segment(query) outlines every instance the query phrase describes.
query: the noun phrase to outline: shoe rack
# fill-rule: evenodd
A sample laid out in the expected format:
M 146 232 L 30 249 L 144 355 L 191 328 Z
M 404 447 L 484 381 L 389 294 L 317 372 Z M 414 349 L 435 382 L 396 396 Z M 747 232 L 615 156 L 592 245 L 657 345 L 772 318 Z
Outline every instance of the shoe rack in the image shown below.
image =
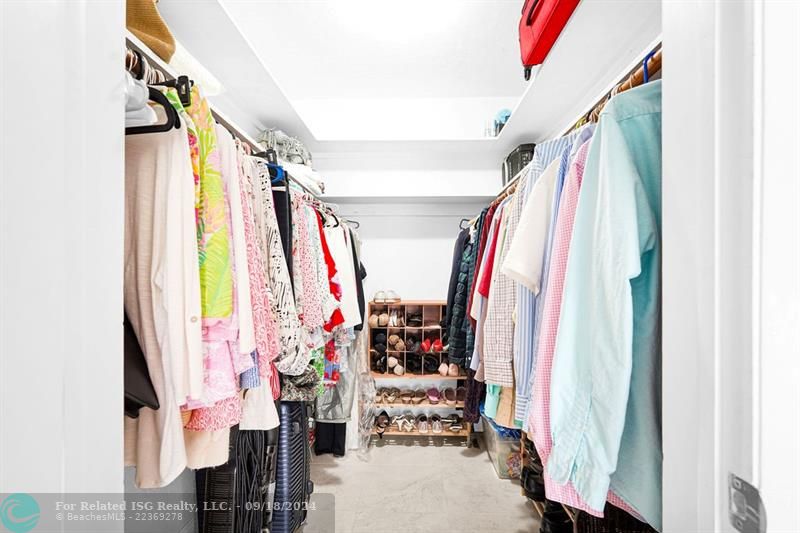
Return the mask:
M 457 381 L 465 376 L 443 376 L 436 371 L 425 371 L 426 363 L 437 369 L 443 361 L 447 361 L 447 352 L 427 353 L 421 356 L 409 350 L 401 351 L 393 350 L 387 343 L 386 357 L 396 357 L 405 370 L 404 375 L 397 375 L 388 367 L 382 372 L 376 371 L 376 362 L 384 355 L 375 349 L 377 335 L 384 334 L 387 339 L 393 335 L 398 335 L 409 349 L 413 339 L 420 341 L 427 339 L 432 343 L 437 339 L 444 345 L 444 333 L 440 325 L 446 314 L 446 303 L 438 301 L 426 301 L 418 300 L 387 304 L 370 302 L 368 316 L 395 313 L 398 319 L 402 318 L 403 326 L 380 325 L 376 327 L 370 327 L 369 346 L 370 367 L 373 377 L 383 379 L 433 378 L 444 381 Z M 422 316 L 421 326 L 410 326 L 408 320 L 415 316 Z
M 369 302 L 367 317 L 385 313 L 389 315 L 395 314 L 403 325 L 370 325 L 368 354 L 370 370 L 378 388 L 423 389 L 435 387 L 441 390 L 448 387 L 457 388 L 467 376 L 443 376 L 436 370 L 442 363 L 448 361 L 448 352 L 418 354 L 411 351 L 413 339 L 420 341 L 427 339 L 432 343 L 437 340 L 445 346 L 445 333 L 440 326 L 447 313 L 446 302 L 430 300 L 405 300 L 395 303 L 383 303 Z M 446 410 L 458 413 L 464 427 L 455 433 L 446 428 L 440 433 L 420 433 L 416 428 L 412 431 L 400 431 L 394 426 L 387 427 L 383 436 L 454 437 L 467 438 L 470 443 L 472 436 L 471 424 L 463 421 L 463 402 L 458 402 L 454 405 L 447 405 L 443 397 L 439 404 L 430 404 L 427 399 L 419 403 L 402 403 L 399 398 L 393 403 L 376 403 L 375 408 L 377 412 L 387 410 L 390 414 L 399 414 L 408 411 L 418 414 L 426 413 L 430 414 Z M 396 375 L 393 370 L 388 368 L 388 357 L 395 357 L 405 369 L 404 375 Z M 407 350 L 397 351 L 388 345 L 388 338 L 397 334 L 406 346 Z M 385 354 L 375 350 L 375 337 L 381 334 L 385 335 L 387 339 Z M 376 362 L 385 355 L 387 362 L 383 371 L 376 371 Z M 410 319 L 415 316 L 421 316 L 421 324 L 410 324 Z M 426 362 L 430 367 L 428 372 L 425 368 Z

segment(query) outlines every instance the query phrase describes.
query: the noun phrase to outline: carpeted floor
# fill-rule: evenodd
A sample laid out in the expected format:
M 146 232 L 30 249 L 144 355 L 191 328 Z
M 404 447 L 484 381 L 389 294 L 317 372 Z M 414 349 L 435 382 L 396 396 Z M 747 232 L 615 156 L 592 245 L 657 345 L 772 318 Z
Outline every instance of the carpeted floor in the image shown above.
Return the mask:
M 457 533 L 538 533 L 539 525 L 532 508 L 521 494 L 518 481 L 498 478 L 485 450 L 433 442 L 414 443 L 398 439 L 398 443 L 372 447 L 367 461 L 360 459 L 356 452 L 349 452 L 343 459 L 327 455 L 313 458 L 312 473 L 316 496 L 312 497 L 311 505 L 318 508 L 311 512 L 302 533 L 418 532 Z M 335 528 L 330 517 L 335 513 Z M 333 500 L 334 513 L 329 511 Z

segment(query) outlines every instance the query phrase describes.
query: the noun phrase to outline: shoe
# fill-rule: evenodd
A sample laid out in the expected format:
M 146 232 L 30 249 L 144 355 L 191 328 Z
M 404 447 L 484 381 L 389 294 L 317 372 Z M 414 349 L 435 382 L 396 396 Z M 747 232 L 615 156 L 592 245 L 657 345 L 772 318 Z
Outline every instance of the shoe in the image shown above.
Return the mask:
M 393 371 L 395 375 L 401 376 L 405 374 L 405 368 L 401 365 L 398 363 L 395 367 L 394 365 Z
M 424 390 L 420 389 L 417 389 L 419 390 L 414 391 L 413 403 L 416 404 L 421 404 L 426 398 L 426 394 Z
M 452 388 L 446 388 L 443 392 L 445 403 L 449 406 L 454 406 L 456 403 L 456 391 Z
M 388 326 L 391 327 L 397 327 L 398 319 L 398 315 L 396 310 L 392 310 L 389 315 L 389 319 Z
M 436 339 L 432 344 L 431 349 L 432 352 L 437 353 L 441 353 L 443 350 L 443 345 L 440 339 Z
M 378 326 L 380 327 L 384 327 L 388 326 L 389 319 L 389 315 L 386 313 L 381 313 L 378 317 Z
M 382 355 L 386 354 L 387 347 L 383 344 L 374 344 L 373 349 Z
M 427 434 L 429 430 L 428 418 L 425 414 L 421 414 L 416 418 L 417 428 L 419 433 L 423 434 Z
M 438 358 L 427 356 L 424 359 L 423 365 L 424 373 L 427 374 L 436 374 L 438 371 Z
M 441 394 L 439 390 L 433 387 L 427 390 L 427 397 L 430 404 L 434 405 L 438 404 L 441 399 Z
M 386 428 L 390 425 L 388 413 L 386 411 L 382 411 L 376 418 L 375 423 L 376 432 L 379 436 L 379 438 L 382 438 Z
M 456 402 L 461 404 L 462 406 L 465 402 L 466 396 L 466 387 L 462 386 L 458 386 L 456 390 Z
M 385 295 L 385 302 L 388 303 L 399 303 L 401 300 L 400 296 L 394 291 L 392 290 L 388 290 Z
M 374 336 L 373 340 L 373 344 L 375 345 L 382 344 L 380 345 L 385 345 L 387 340 L 387 336 L 383 333 L 379 333 Z
M 421 313 L 416 313 L 408 316 L 407 323 L 408 327 L 422 327 L 423 322 Z
M 388 344 L 391 346 L 395 346 L 401 339 L 398 334 L 393 334 L 388 337 Z
M 379 319 L 377 314 L 372 314 L 368 319 L 368 324 L 370 328 L 377 328 Z
M 410 433 L 416 430 L 416 419 L 414 415 L 409 410 L 404 414 L 405 422 L 405 431 Z
M 373 356 L 373 363 L 372 368 L 375 372 L 382 373 L 386 373 L 386 357 L 376 353 Z
M 400 340 L 394 345 L 394 349 L 399 352 L 401 352 L 406 351 L 406 347 L 405 343 L 401 340 Z
M 373 303 L 383 304 L 387 303 L 386 298 L 386 293 L 383 291 L 379 291 L 377 292 L 376 292 L 373 298 Z
M 455 364 L 450 363 L 448 369 L 448 376 L 453 377 L 457 377 L 460 375 L 460 371 L 459 367 Z
M 410 390 L 403 390 L 400 395 L 400 399 L 403 404 L 409 404 L 411 403 L 413 398 L 414 392 Z
M 420 346 L 423 352 L 426 353 L 430 352 L 431 346 L 431 342 L 430 340 L 426 338 L 421 342 Z
M 460 432 L 463 428 L 462 420 L 459 416 L 455 415 L 454 417 L 454 421 L 452 421 L 449 427 L 450 431 L 456 433 Z
M 397 358 L 393 356 L 389 356 L 388 359 L 388 368 L 393 369 L 399 362 Z
M 439 374 L 444 377 L 446 377 L 448 373 L 448 365 L 446 362 L 442 362 L 438 369 Z
M 399 389 L 395 388 L 388 388 L 390 389 L 386 389 L 386 402 L 389 403 L 395 403 L 400 393 Z
M 419 355 L 421 355 L 420 347 L 420 343 L 416 342 L 413 342 L 413 343 L 409 341 L 406 345 L 406 351 L 412 353 Z
M 442 421 L 440 415 L 435 414 L 430 417 L 431 431 L 435 434 L 441 434 L 443 430 Z

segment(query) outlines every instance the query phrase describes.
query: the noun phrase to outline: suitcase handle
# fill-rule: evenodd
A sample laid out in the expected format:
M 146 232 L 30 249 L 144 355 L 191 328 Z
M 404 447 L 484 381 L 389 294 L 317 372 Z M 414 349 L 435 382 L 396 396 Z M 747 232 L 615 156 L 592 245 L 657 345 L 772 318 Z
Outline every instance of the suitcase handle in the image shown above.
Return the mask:
M 534 0 L 531 5 L 528 11 L 528 13 L 526 19 L 526 23 L 527 27 L 532 25 L 534 12 L 539 2 L 539 0 Z

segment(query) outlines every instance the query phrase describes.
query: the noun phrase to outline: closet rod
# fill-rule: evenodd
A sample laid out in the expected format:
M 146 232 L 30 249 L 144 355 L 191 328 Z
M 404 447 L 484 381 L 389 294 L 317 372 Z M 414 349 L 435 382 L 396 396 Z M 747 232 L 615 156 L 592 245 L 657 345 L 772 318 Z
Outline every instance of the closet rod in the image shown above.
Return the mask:
M 643 84 L 653 75 L 661 70 L 662 62 L 662 54 L 661 43 L 644 57 L 645 58 L 640 65 L 623 78 L 617 85 L 590 108 L 589 112 L 582 116 L 565 134 L 578 128 L 588 122 L 596 122 L 603 108 L 613 96 Z M 528 169 L 530 162 L 520 172 L 502 188 L 494 201 L 498 201 L 513 193 L 520 178 Z M 645 61 L 649 78 L 645 81 Z M 470 223 L 474 222 L 473 218 Z
M 178 75 L 174 70 L 151 50 L 145 44 L 128 30 L 126 40 L 128 51 L 126 58 L 126 68 L 130 67 L 131 51 L 135 51 L 139 53 L 144 61 L 147 61 L 149 67 L 161 73 L 165 79 L 164 81 L 177 79 Z M 243 143 L 249 146 L 253 153 L 263 151 L 264 148 L 257 141 L 229 119 L 222 113 L 209 103 L 210 110 L 216 121 L 230 132 Z
M 647 54 L 642 62 L 626 76 L 610 91 L 596 102 L 585 115 L 580 118 L 568 132 L 572 131 L 589 122 L 597 122 L 599 116 L 606 104 L 610 101 L 613 96 L 630 89 L 644 84 L 655 74 L 661 70 L 662 66 L 662 50 L 660 42 L 652 51 Z

